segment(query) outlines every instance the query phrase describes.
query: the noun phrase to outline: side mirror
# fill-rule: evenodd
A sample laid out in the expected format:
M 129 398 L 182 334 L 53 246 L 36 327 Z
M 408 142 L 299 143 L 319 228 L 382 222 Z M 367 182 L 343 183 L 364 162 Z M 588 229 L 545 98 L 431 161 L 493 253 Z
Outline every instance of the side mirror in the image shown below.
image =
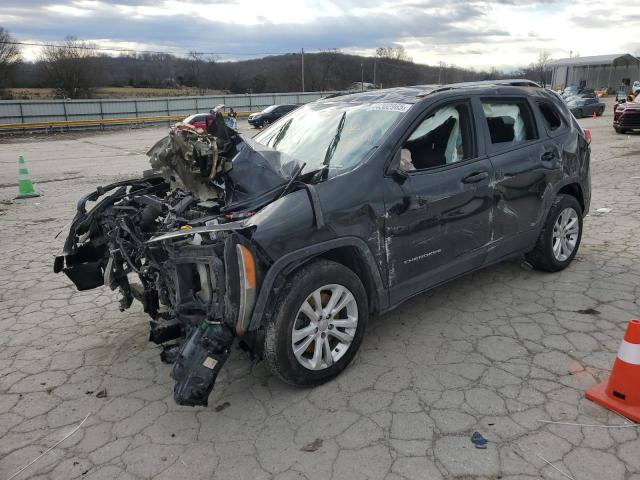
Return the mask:
M 393 159 L 389 165 L 388 172 L 394 179 L 400 183 L 404 183 L 408 177 L 408 174 L 400 168 L 401 153 L 399 149 L 394 155 Z
M 408 176 L 407 172 L 404 171 L 398 168 L 394 170 L 393 169 L 392 174 L 393 178 L 397 180 L 399 183 L 403 183 L 407 180 Z

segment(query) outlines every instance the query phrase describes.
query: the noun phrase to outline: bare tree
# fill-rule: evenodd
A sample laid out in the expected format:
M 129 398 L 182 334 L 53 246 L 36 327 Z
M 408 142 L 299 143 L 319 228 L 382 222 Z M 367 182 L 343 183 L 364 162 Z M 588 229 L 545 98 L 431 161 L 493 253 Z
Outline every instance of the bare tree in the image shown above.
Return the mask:
M 529 67 L 536 71 L 536 74 L 542 84 L 546 84 L 550 82 L 549 75 L 549 64 L 551 60 L 551 55 L 547 52 L 539 52 L 538 58 L 536 62 Z
M 193 51 L 188 54 L 188 68 L 187 79 L 190 86 L 198 87 L 200 94 L 204 94 L 207 88 L 211 85 L 215 67 L 215 58 L 211 56 L 205 56 L 201 53 Z
M 376 57 L 381 58 L 386 58 L 388 59 L 405 61 L 409 62 L 413 62 L 413 59 L 407 53 L 404 46 L 400 45 L 396 47 L 380 47 L 376 49 Z
M 59 96 L 66 98 L 81 98 L 90 96 L 93 88 L 97 85 L 102 65 L 101 59 L 97 54 L 94 45 L 71 36 L 67 36 L 62 45 L 57 46 L 53 45 L 44 47 L 41 56 L 40 62 L 48 83 L 56 89 Z
M 14 43 L 15 39 L 11 36 L 9 32 L 2 27 L 0 27 L 0 90 L 8 85 L 17 67 L 21 62 L 21 55 L 19 47 Z

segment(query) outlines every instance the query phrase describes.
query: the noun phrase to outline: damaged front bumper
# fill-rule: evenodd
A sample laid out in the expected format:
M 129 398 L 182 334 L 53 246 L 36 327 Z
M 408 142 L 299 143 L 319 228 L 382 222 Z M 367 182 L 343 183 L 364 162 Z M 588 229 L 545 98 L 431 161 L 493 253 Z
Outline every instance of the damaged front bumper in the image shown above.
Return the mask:
M 172 376 L 176 382 L 174 394 L 177 403 L 183 405 L 205 405 L 220 370 L 229 355 L 234 340 L 239 336 L 251 347 L 254 333 L 246 332 L 255 300 L 259 267 L 246 235 L 251 231 L 243 222 L 218 223 L 218 219 L 207 216 L 183 225 L 174 231 L 161 234 L 151 231 L 141 217 L 150 216 L 136 192 L 148 191 L 149 180 L 136 180 L 113 188 L 109 186 L 86 197 L 81 201 L 62 255 L 55 258 L 54 271 L 65 273 L 81 291 L 104 285 L 120 292 L 120 310 L 128 308 L 134 299 L 139 300 L 150 317 L 150 340 L 163 346 L 161 360 L 174 364 Z M 87 214 L 84 207 L 86 200 L 110 190 L 115 190 Z M 151 182 L 155 190 L 162 191 L 161 184 Z M 169 207 L 157 215 L 169 216 Z
M 211 170 L 223 163 L 208 161 L 205 179 L 190 179 L 186 173 L 188 165 L 181 167 L 183 180 L 177 184 L 172 173 L 115 183 L 98 189 L 81 198 L 61 255 L 55 258 L 54 271 L 65 273 L 80 291 L 104 286 L 120 291 L 120 310 L 129 308 L 134 299 L 139 300 L 150 317 L 150 340 L 163 346 L 161 360 L 173 364 L 172 375 L 175 381 L 174 399 L 180 405 L 206 405 L 217 376 L 228 357 L 235 339 L 240 338 L 244 347 L 255 353 L 257 332 L 247 330 L 263 268 L 251 243 L 252 228 L 243 218 L 249 215 L 242 212 L 226 213 L 224 200 L 219 193 L 225 184 L 215 182 Z M 203 163 L 201 145 L 192 158 L 194 164 Z M 200 196 L 181 189 L 188 182 L 199 190 Z M 86 207 L 88 202 L 95 202 L 90 210 Z

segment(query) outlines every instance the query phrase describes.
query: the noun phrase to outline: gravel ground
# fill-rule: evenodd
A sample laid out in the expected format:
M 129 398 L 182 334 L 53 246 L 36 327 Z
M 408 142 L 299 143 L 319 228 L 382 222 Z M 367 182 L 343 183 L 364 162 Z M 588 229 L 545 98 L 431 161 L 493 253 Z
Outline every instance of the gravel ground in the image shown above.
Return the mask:
M 625 420 L 583 399 L 584 390 L 607 377 L 628 319 L 639 317 L 640 269 L 640 134 L 616 135 L 611 127 L 611 102 L 604 118 L 580 120 L 593 134 L 592 178 L 593 194 L 591 214 L 585 220 L 583 242 L 575 262 L 562 273 L 547 274 L 529 270 L 518 261 L 502 263 L 412 299 L 393 312 L 372 320 L 357 359 L 338 379 L 316 389 L 292 389 L 270 375 L 263 364 L 253 364 L 245 354 L 236 351 L 223 370 L 207 408 L 178 407 L 173 402 L 169 366 L 160 363 L 158 348 L 147 342 L 147 319 L 138 307 L 119 313 L 114 294 L 106 289 L 78 293 L 65 276 L 52 274 L 52 261 L 63 240 L 53 238 L 72 217 L 78 197 L 98 185 L 138 174 L 149 166 L 144 153 L 166 130 L 162 128 L 5 140 L 0 147 L 0 382 L 0 478 L 7 478 L 70 432 L 89 414 L 81 428 L 15 479 L 185 479 L 359 479 L 369 478 L 404 479 L 477 478 L 498 479 L 566 479 L 559 470 L 578 480 L 640 480 L 640 441 L 637 428 L 598 428 L 543 424 L 539 420 L 619 425 Z M 18 154 L 23 154 L 42 197 L 14 202 Z M 486 450 L 475 449 L 469 438 L 477 430 L 489 440 Z M 601 207 L 611 208 L 608 214 L 595 213 Z

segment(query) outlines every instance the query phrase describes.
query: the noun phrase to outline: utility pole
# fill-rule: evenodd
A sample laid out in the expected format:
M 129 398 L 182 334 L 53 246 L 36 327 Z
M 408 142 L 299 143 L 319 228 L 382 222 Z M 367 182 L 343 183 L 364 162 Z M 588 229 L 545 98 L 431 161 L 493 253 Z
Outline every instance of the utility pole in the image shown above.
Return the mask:
M 301 69 L 302 91 L 304 94 L 305 90 L 305 80 L 304 61 L 304 50 L 302 47 L 301 52 Z
M 361 62 L 361 91 L 364 91 L 364 75 L 363 62 Z
M 373 73 L 373 80 L 374 88 L 378 88 L 376 86 L 376 74 L 377 58 L 374 58 Z

